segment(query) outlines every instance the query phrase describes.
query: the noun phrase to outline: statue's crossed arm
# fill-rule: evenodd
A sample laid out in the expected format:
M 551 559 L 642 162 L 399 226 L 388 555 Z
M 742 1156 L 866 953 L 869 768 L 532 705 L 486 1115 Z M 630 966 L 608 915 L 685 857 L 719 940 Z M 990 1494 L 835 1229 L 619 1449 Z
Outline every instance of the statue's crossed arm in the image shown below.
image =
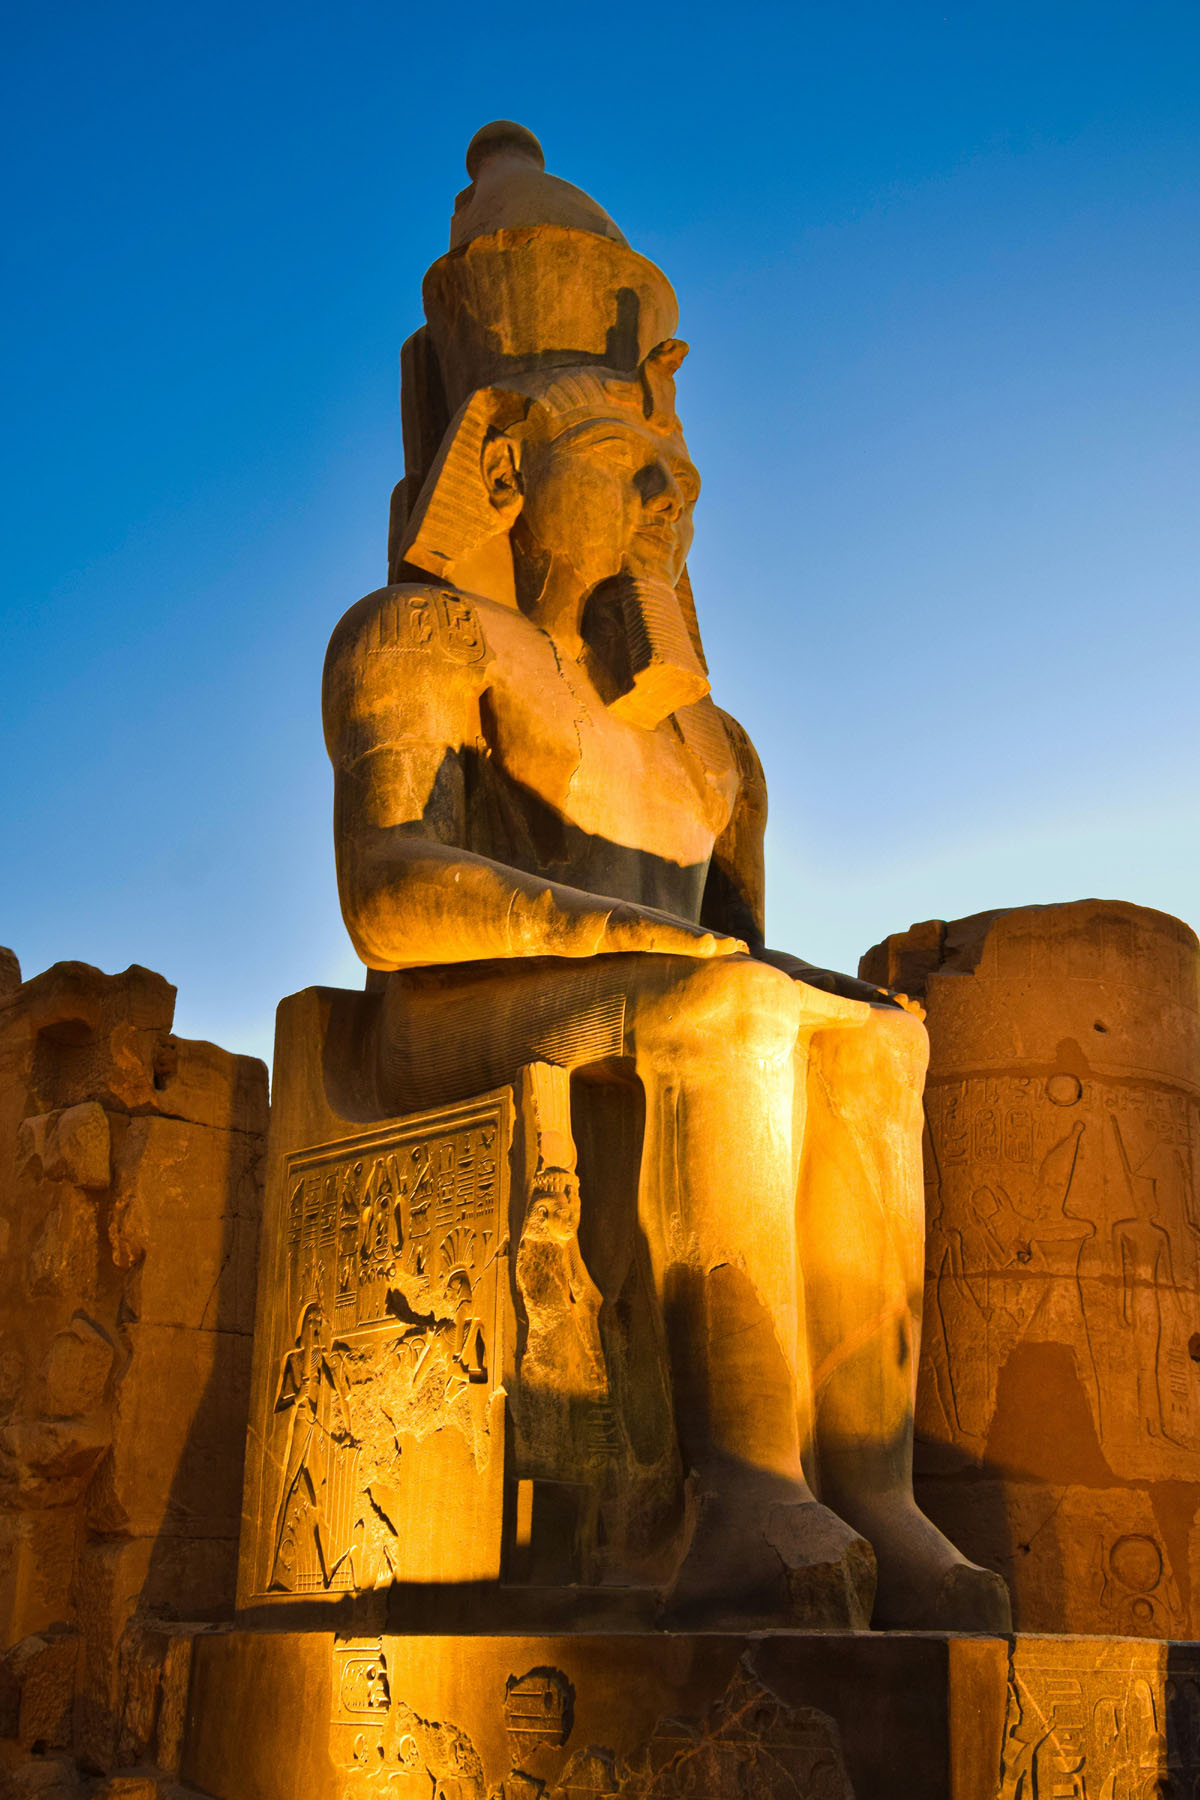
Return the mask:
M 483 742 L 479 700 L 488 685 L 490 655 L 476 611 L 447 589 L 412 585 L 381 590 L 353 607 L 335 631 L 326 660 L 323 699 L 326 739 L 335 775 L 335 837 L 341 907 L 358 954 L 369 967 L 382 970 L 425 964 L 548 955 L 576 957 L 633 950 L 706 957 L 743 948 L 736 939 L 646 908 L 581 891 L 466 849 L 466 759 Z

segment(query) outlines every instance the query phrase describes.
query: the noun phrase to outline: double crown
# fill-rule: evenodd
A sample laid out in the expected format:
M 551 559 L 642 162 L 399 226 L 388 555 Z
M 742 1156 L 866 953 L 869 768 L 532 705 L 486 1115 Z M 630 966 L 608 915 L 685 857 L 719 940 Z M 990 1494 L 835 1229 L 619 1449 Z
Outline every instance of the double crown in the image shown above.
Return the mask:
M 388 554 L 393 578 L 414 547 L 414 538 L 435 499 L 431 488 L 447 478 L 451 466 L 474 454 L 489 427 L 510 425 L 524 411 L 522 396 L 548 388 L 555 370 L 614 372 L 625 380 L 607 384 L 618 406 L 636 399 L 647 420 L 665 430 L 674 425 L 673 376 L 687 348 L 674 337 L 679 311 L 671 285 L 655 265 L 632 250 L 609 216 L 579 188 L 545 173 L 543 154 L 535 136 L 519 125 L 500 121 L 477 132 L 466 153 L 471 185 L 457 197 L 449 251 L 429 268 L 422 291 L 427 322 L 403 346 L 401 400 L 406 474 L 394 498 Z M 443 555 L 438 574 L 456 557 Z M 447 536 L 445 551 L 457 548 Z

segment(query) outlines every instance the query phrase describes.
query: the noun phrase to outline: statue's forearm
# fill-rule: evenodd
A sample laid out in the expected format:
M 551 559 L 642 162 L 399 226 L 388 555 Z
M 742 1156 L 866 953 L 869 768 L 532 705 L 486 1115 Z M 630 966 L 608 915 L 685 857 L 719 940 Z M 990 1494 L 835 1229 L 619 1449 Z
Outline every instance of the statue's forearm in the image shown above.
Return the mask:
M 377 969 L 528 955 L 582 956 L 593 952 L 604 928 L 603 904 L 574 890 L 537 880 L 504 865 L 453 847 L 378 831 L 365 843 L 361 833 L 339 860 L 339 884 L 344 912 L 358 953 L 369 966 Z
M 742 943 L 655 911 L 551 881 L 449 845 L 378 830 L 372 834 L 356 833 L 345 845 L 339 860 L 339 886 L 343 911 L 358 953 L 367 966 L 381 970 L 420 965 L 541 956 L 577 957 L 631 950 L 706 956 L 743 950 Z

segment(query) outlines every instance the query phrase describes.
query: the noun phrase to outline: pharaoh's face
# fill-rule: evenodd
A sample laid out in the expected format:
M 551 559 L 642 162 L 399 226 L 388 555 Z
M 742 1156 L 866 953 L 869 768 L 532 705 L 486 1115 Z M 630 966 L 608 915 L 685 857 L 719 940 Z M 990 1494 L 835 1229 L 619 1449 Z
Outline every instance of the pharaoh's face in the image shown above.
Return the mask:
M 549 1179 L 536 1180 L 524 1232 L 534 1239 L 565 1244 L 576 1234 L 580 1221 L 580 1199 L 577 1181 L 562 1171 L 549 1171 Z
M 681 575 L 692 538 L 692 512 L 701 484 L 678 429 L 667 436 L 614 409 L 577 419 L 548 441 L 525 443 L 521 459 L 522 513 L 518 539 L 536 554 L 549 553 L 572 564 L 586 590 L 622 572 L 663 579 L 673 586 Z

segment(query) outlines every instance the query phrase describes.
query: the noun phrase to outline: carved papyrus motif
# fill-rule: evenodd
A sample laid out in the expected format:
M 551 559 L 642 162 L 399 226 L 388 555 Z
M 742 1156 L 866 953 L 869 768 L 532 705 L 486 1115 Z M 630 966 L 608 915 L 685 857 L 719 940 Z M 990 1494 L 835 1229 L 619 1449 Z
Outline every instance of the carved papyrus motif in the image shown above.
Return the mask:
M 506 1271 L 510 1102 L 504 1093 L 293 1154 L 287 1160 L 283 1300 L 276 1310 L 276 1342 L 264 1456 L 264 1518 L 260 1521 L 259 1592 L 267 1596 L 345 1592 L 382 1585 L 401 1573 L 407 1482 L 427 1440 L 447 1432 L 466 1443 L 469 1469 L 484 1471 L 492 1455 L 492 1402 L 502 1380 L 498 1364 L 502 1264 Z

